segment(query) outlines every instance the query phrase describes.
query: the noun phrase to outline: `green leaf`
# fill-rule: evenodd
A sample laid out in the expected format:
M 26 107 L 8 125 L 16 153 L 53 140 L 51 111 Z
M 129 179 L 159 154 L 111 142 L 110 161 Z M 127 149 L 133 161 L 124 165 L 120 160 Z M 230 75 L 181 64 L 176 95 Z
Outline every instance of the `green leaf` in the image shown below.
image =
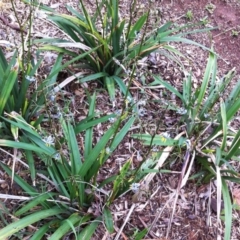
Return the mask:
M 116 135 L 112 142 L 111 143 L 109 147 L 110 147 L 110 151 L 112 152 L 116 149 L 123 139 L 129 130 L 135 120 L 135 117 L 131 117 L 128 121 Z M 98 172 L 98 170 L 101 165 L 98 160 L 92 167 L 90 171 L 89 172 L 89 177 L 92 176 Z M 108 159 L 110 154 L 105 153 L 105 157 L 103 159 L 102 165 Z
M 2 72 L 1 72 L 3 75 L 3 71 L 7 69 L 8 67 L 8 63 L 2 50 L 2 48 L 0 48 L 0 67 L 2 68 Z
M 60 221 L 58 220 L 55 220 L 51 221 L 46 224 L 45 224 L 37 230 L 31 238 L 31 240 L 40 240 L 44 239 L 43 237 L 45 233 L 47 233 L 49 230 L 54 229 L 54 228 L 57 224 L 57 227 L 60 223 Z
M 116 114 L 111 114 L 100 118 L 94 119 L 90 121 L 86 122 L 81 122 L 77 124 L 76 123 L 75 129 L 75 133 L 77 134 L 88 129 L 89 128 L 90 128 L 98 124 L 109 120 L 109 118 L 117 117 L 116 116 Z
M 178 91 L 178 90 L 168 83 L 162 79 L 160 77 L 156 76 L 153 75 L 154 80 L 165 87 L 171 92 L 175 94 L 177 96 L 184 102 L 184 98 L 183 97 Z
M 200 107 L 203 102 L 206 91 L 208 84 L 212 71 L 213 65 L 215 62 L 215 58 L 214 54 L 210 53 L 206 69 L 205 71 L 203 80 L 201 86 L 200 91 L 197 97 L 197 104 L 196 108 L 194 112 L 195 112 L 194 116 L 196 116 L 197 112 L 198 112 Z
M 126 182 L 126 177 L 128 173 L 130 166 L 132 162 L 132 160 L 130 159 L 127 161 L 126 161 L 120 170 L 119 174 L 116 178 L 113 183 L 113 188 L 110 196 L 108 201 L 108 205 L 110 205 L 114 200 L 118 193 L 121 192 L 122 188 L 128 184 L 129 184 L 127 180 Z
M 54 193 L 48 192 L 46 193 L 41 194 L 38 196 L 33 198 L 30 202 L 20 209 L 15 212 L 15 216 L 17 217 L 20 216 L 28 211 L 33 209 L 36 206 L 42 203 L 46 200 L 50 198 L 52 199 L 56 194 Z
M 83 176 L 82 177 L 86 176 L 87 173 L 90 169 L 94 163 L 97 159 L 97 158 L 100 154 L 100 152 L 104 150 L 107 143 L 111 137 L 114 133 L 117 125 L 116 124 L 118 123 L 115 123 L 112 127 L 108 129 L 108 130 L 92 150 L 91 152 L 86 158 L 79 172 L 79 175 Z M 95 172 L 94 174 L 96 174 Z
M 232 108 L 231 107 L 235 101 L 236 102 L 239 101 L 240 95 L 240 78 L 237 83 L 233 88 L 226 102 L 226 109 Z M 233 79 L 231 78 L 233 77 L 235 73 L 234 68 L 229 74 L 231 75 L 225 78 L 229 79 Z
M 184 79 L 183 84 L 183 99 L 187 110 L 188 108 L 189 110 L 190 105 L 192 101 L 191 96 L 192 92 L 192 88 L 191 83 L 192 85 L 191 79 L 192 81 L 192 76 L 190 73 L 187 78 Z
M 119 20 L 118 14 L 119 14 L 118 6 L 119 2 L 114 0 L 110 2 L 112 10 L 111 17 L 112 23 L 111 27 L 112 27 L 111 31 L 112 35 L 112 39 L 113 53 L 115 56 L 118 52 L 119 53 L 120 48 L 120 44 L 121 30 L 123 30 L 119 28 L 118 25 L 120 21 Z
M 13 234 L 18 232 L 28 226 L 34 223 L 38 222 L 43 219 L 46 219 L 52 216 L 60 214 L 66 212 L 66 210 L 58 207 L 50 209 L 39 211 L 30 215 L 27 216 L 17 221 L 12 223 L 0 230 L 0 235 L 2 239 L 8 239 L 6 238 L 13 235 Z
M 2 84 L 2 86 L 0 92 L 0 116 L 2 116 L 4 109 L 6 104 L 9 99 L 10 94 L 12 90 L 17 79 L 18 71 L 18 67 L 14 68 L 13 68 L 9 74 L 7 79 Z
M 52 161 L 52 165 L 47 168 L 48 172 L 58 191 L 64 196 L 68 198 L 70 198 L 70 196 L 69 192 L 66 187 L 67 187 L 68 186 L 70 190 L 72 189 L 72 186 L 69 186 L 70 185 L 67 180 L 67 185 L 67 186 L 65 185 L 66 178 L 61 177 L 64 176 L 68 176 L 68 174 L 66 174 L 66 169 L 62 164 L 58 163 L 53 164 L 55 162 L 53 162 Z
M 225 149 L 227 137 L 227 123 L 226 110 L 225 105 L 222 99 L 221 98 L 220 106 L 221 110 L 222 122 L 223 135 L 221 149 L 223 152 Z
M 69 150 L 70 154 L 71 166 L 71 173 L 74 175 L 76 175 L 79 171 L 82 165 L 81 157 L 80 154 L 77 140 L 75 134 L 74 130 L 70 123 L 66 124 L 64 120 L 62 118 L 61 123 L 63 127 L 64 133 Z
M 115 100 L 115 89 L 114 78 L 110 77 L 105 77 L 105 83 L 108 90 L 109 96 L 110 96 L 110 100 L 113 101 Z
M 114 232 L 113 219 L 110 209 L 106 206 L 105 206 L 103 210 L 103 216 L 104 222 L 109 233 L 113 233 Z
M 30 171 L 31 179 L 34 184 L 36 179 L 36 174 L 35 163 L 32 151 L 25 150 L 26 157 Z
M 224 179 L 222 177 L 222 191 L 224 203 L 225 222 L 225 226 L 224 237 L 225 240 L 229 240 L 231 238 L 231 234 L 232 218 L 232 206 L 231 199 L 227 185 Z
M 32 196 L 36 197 L 35 196 L 39 194 L 37 192 L 36 189 L 31 186 L 24 180 L 16 174 L 14 174 L 14 180 L 24 191 L 25 192 L 31 196 Z M 6 165 L 1 162 L 0 161 L 0 165 L 4 170 L 11 178 L 12 175 L 12 170 Z
M 154 138 L 149 134 L 132 134 L 134 135 L 130 135 L 134 138 L 140 139 L 143 143 L 144 145 L 148 145 L 153 144 L 151 145 L 168 146 L 182 145 L 184 144 L 186 139 L 181 137 L 179 140 L 175 140 L 171 138 L 165 138 L 164 136 L 160 135 L 158 135 L 154 136 Z
M 224 180 L 234 182 L 240 184 L 240 178 L 238 176 L 238 172 L 235 172 L 236 177 L 222 176 L 222 180 L 223 178 Z M 233 174 L 232 171 L 229 173 Z
M 117 76 L 112 76 L 112 77 L 116 82 L 120 88 L 120 89 L 124 95 L 125 97 L 127 93 L 127 97 L 128 96 L 132 98 L 131 94 L 130 93 L 127 89 L 127 87 L 123 81 L 122 79 Z
M 99 224 L 100 222 L 101 224 L 101 217 L 98 217 L 96 220 L 92 221 L 92 223 L 85 227 L 78 236 L 77 240 L 91 240 L 91 238 Z
M 52 77 L 49 77 L 47 83 L 47 87 L 51 87 L 55 84 L 56 84 L 57 79 L 58 75 L 59 71 L 60 73 L 59 69 L 61 68 L 61 64 L 63 56 L 63 54 L 58 54 L 58 55 L 57 59 L 56 59 L 54 64 L 52 68 L 51 67 L 50 76 Z
M 130 45 L 134 40 L 135 38 L 136 40 L 136 33 L 137 33 L 141 30 L 147 19 L 148 14 L 146 13 L 142 15 L 133 26 L 130 31 L 128 36 L 129 42 Z
M 87 155 L 91 152 L 93 144 L 92 142 L 93 138 L 93 127 L 91 127 L 87 129 L 85 135 L 85 142 L 84 153 L 84 157 L 85 159 Z M 93 96 L 92 96 L 90 100 L 90 104 L 88 116 L 92 116 L 94 114 L 95 110 L 96 99 L 96 95 L 95 92 Z
M 100 72 L 101 73 L 92 74 L 87 76 L 80 79 L 79 80 L 80 83 L 82 83 L 98 79 L 101 79 L 102 77 L 106 77 L 106 73 Z
M 126 123 L 120 130 L 116 135 L 116 136 L 113 140 L 110 146 L 111 147 L 111 151 L 114 151 L 122 141 L 124 137 L 125 137 L 129 130 L 132 126 L 135 120 L 135 117 L 131 117 Z
M 44 149 L 41 148 L 28 143 L 17 142 L 9 140 L 4 140 L 0 139 L 0 146 L 10 147 L 13 148 L 24 149 L 33 151 L 41 153 L 44 153 Z
M 41 3 L 40 5 L 38 1 L 28 0 L 22 0 L 24 3 L 38 7 L 40 7 L 38 8 L 47 12 L 54 12 L 54 10 L 52 8 L 45 5 Z
M 22 130 L 25 130 L 26 132 L 36 136 L 40 138 L 40 136 L 35 130 L 33 126 L 32 126 L 28 123 L 26 121 L 21 115 L 15 112 L 11 112 L 10 114 L 7 114 L 8 117 L 13 119 L 16 121 L 13 121 L 7 118 L 2 117 L 2 119 L 3 119 L 7 122 L 8 122 L 12 125 Z
M 88 216 L 83 217 L 78 214 L 79 213 L 73 213 L 68 219 L 64 220 L 59 228 L 53 233 L 49 239 L 49 240 L 53 240 L 60 239 L 67 233 L 68 233 L 71 228 L 74 228 L 74 226 L 80 223 L 84 223 L 89 220 L 90 220 L 90 217 Z
M 209 51 L 211 54 L 215 54 L 211 49 L 206 47 L 203 45 L 189 39 L 184 38 L 176 36 L 168 36 L 160 38 L 160 43 L 171 42 L 180 42 L 182 43 L 194 45 L 200 47 L 205 50 Z M 185 34 L 187 34 L 186 32 Z
M 92 49 L 77 56 L 73 58 L 69 61 L 68 61 L 60 67 L 58 68 L 49 75 L 46 80 L 50 79 L 62 70 L 67 67 L 71 64 L 87 56 L 93 52 L 94 52 L 100 47 L 98 46 L 94 48 L 92 48 Z
M 200 114 L 199 113 L 200 119 L 203 119 L 204 115 L 211 111 L 215 103 L 216 104 L 218 102 L 221 94 L 226 88 L 229 83 L 233 77 L 235 72 L 231 71 L 226 75 L 225 75 L 218 84 L 216 81 L 216 76 L 215 71 L 216 73 L 217 67 L 216 59 L 215 57 L 214 70 L 212 76 L 212 78 L 208 96 L 206 96 L 206 101 L 205 101 Z
M 239 100 L 235 102 L 231 107 L 227 109 L 226 115 L 227 119 L 227 122 L 231 121 L 234 115 L 239 111 L 240 107 L 240 99 L 237 99 Z
M 228 160 L 230 160 L 238 151 L 239 153 L 240 143 L 240 131 L 239 129 L 237 133 L 234 138 L 234 139 L 231 144 L 230 148 L 225 158 Z
M 145 228 L 144 229 L 136 234 L 134 239 L 137 240 L 142 240 L 148 232 L 148 230 L 149 229 Z
M 160 27 L 157 31 L 158 34 L 165 33 L 167 29 L 169 29 L 172 24 L 172 22 L 170 21 L 166 23 Z M 174 30 L 170 30 L 169 33 L 171 33 L 172 31 L 176 31 Z

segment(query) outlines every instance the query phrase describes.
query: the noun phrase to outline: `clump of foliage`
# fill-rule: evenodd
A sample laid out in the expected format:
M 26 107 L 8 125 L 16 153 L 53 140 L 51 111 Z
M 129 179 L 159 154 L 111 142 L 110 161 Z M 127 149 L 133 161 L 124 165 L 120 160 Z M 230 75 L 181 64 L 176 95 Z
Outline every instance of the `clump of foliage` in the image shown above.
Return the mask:
M 119 7 L 119 0 L 109 0 L 95 1 L 96 10 L 94 14 L 90 14 L 85 7 L 84 2 L 80 0 L 81 11 L 80 12 L 68 6 L 67 8 L 71 15 L 58 13 L 53 11 L 46 11 L 49 20 L 55 23 L 67 37 L 67 40 L 52 38 L 38 40 L 38 42 L 50 43 L 40 49 L 45 50 L 52 50 L 66 54 L 75 57 L 80 54 L 85 55 L 81 58 L 81 62 L 74 65 L 79 69 L 88 69 L 94 73 L 89 75 L 84 79 L 80 79 L 81 82 L 99 79 L 105 86 L 108 90 L 111 99 L 113 100 L 115 96 L 115 83 L 117 83 L 123 93 L 127 93 L 125 84 L 122 80 L 122 76 L 129 76 L 139 60 L 160 48 L 165 49 L 176 54 L 178 52 L 168 44 L 171 42 L 180 42 L 190 44 L 194 44 L 206 48 L 195 42 L 181 37 L 191 33 L 202 31 L 209 31 L 209 29 L 205 29 L 188 32 L 183 32 L 183 30 L 191 26 L 175 27 L 169 22 L 152 30 L 150 34 L 147 31 L 149 23 L 149 16 L 150 10 L 147 10 L 140 18 L 135 21 L 134 16 L 137 1 L 135 0 L 132 3 L 129 10 L 129 20 L 120 18 Z M 80 49 L 76 53 L 73 49 Z
M 45 164 L 44 179 L 51 185 L 52 190 L 46 191 L 38 187 L 36 188 L 32 187 L 27 181 L 16 174 L 14 176 L 14 181 L 30 196 L 29 201 L 26 205 L 20 207 L 14 212 L 14 216 L 22 218 L 17 221 L 8 225 L 0 231 L 1 236 L 5 238 L 17 233 L 23 237 L 26 233 L 18 231 L 30 225 L 44 220 L 44 222 L 32 236 L 32 239 L 39 239 L 45 235 L 51 234 L 51 239 L 59 239 L 70 231 L 73 231 L 77 239 L 90 239 L 96 228 L 100 222 L 104 221 L 105 225 L 109 232 L 113 232 L 113 221 L 109 206 L 122 191 L 130 186 L 131 182 L 127 182 L 124 180 L 130 166 L 131 160 L 127 161 L 119 173 L 119 175 L 114 175 L 102 182 L 97 181 L 98 173 L 102 166 L 122 140 L 135 120 L 135 116 L 129 117 L 127 111 L 117 116 L 115 114 L 106 116 L 101 118 L 96 118 L 95 113 L 95 99 L 95 95 L 89 99 L 90 104 L 88 117 L 73 127 L 69 122 L 65 122 L 62 117 L 59 119 L 64 134 L 62 138 L 50 136 L 43 138 L 40 133 L 33 128 L 19 115 L 15 115 L 13 119 L 6 120 L 21 131 L 22 135 L 18 142 L 0 139 L 0 146 L 11 147 L 25 150 L 24 156 L 33 159 L 37 157 Z M 115 117 L 116 121 L 105 133 L 98 143 L 93 148 L 93 126 L 109 119 L 111 117 Z M 95 201 L 95 197 L 103 193 L 102 200 L 104 203 L 99 216 L 95 216 L 87 211 Z M 76 134 L 85 132 L 85 140 L 84 153 L 79 150 Z M 109 193 L 103 190 L 103 186 L 113 181 L 113 190 Z M 7 165 L 0 163 L 2 169 L 12 177 L 12 171 Z M 33 165 L 30 171 L 36 171 Z M 37 212 L 32 211 L 33 208 L 38 208 Z M 120 122 L 123 126 L 119 130 Z
M 190 176 L 191 167 L 194 164 L 200 166 L 200 172 L 190 178 L 196 179 L 205 183 L 213 180 L 217 180 L 217 203 L 218 219 L 220 219 L 221 193 L 225 204 L 225 239 L 230 239 L 232 219 L 232 205 L 230 196 L 227 185 L 227 181 L 230 181 L 239 183 L 239 174 L 230 163 L 232 159 L 239 159 L 240 137 L 240 130 L 236 131 L 229 126 L 231 122 L 240 108 L 240 81 L 233 87 L 231 92 L 223 101 L 223 96 L 235 73 L 234 69 L 220 79 L 217 78 L 217 70 L 216 55 L 211 53 L 209 57 L 208 62 L 202 82 L 200 87 L 195 90 L 192 87 L 192 77 L 190 73 L 183 82 L 183 92 L 181 93 L 169 83 L 157 76 L 154 76 L 155 81 L 162 85 L 181 100 L 182 104 L 181 108 L 170 103 L 165 102 L 167 108 L 169 107 L 182 116 L 179 125 L 183 124 L 186 133 L 185 137 L 178 140 L 171 139 L 171 136 L 166 137 L 159 135 L 152 136 L 148 134 L 136 134 L 132 137 L 142 139 L 146 145 L 152 144 L 162 146 L 177 146 L 181 149 L 186 146 L 185 153 L 183 157 L 184 161 L 178 190 L 183 187 Z
M 190 21 L 192 21 L 193 17 L 193 14 L 191 10 L 188 10 L 185 15 L 186 18 Z

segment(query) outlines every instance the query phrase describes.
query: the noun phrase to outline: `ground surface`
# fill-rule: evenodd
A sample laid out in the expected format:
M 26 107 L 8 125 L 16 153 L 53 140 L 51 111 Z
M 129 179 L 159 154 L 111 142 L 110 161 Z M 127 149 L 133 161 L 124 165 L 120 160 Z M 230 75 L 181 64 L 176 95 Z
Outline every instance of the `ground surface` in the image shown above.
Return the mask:
M 220 76 L 235 67 L 238 75 L 233 81 L 233 85 L 240 77 L 240 1 L 234 0 L 230 1 L 218 0 L 206 1 L 208 0 L 162 1 L 155 0 L 151 4 L 152 13 L 161 18 L 162 24 L 169 20 L 182 24 L 195 22 L 205 18 L 207 27 L 218 27 L 210 33 L 195 34 L 190 38 L 209 47 L 213 46 L 214 50 L 219 54 L 218 63 Z M 120 239 L 134 239 L 128 237 L 137 228 L 141 229 L 152 226 L 146 238 L 164 240 L 167 232 L 169 220 L 172 210 L 174 196 L 181 168 L 181 161 L 173 161 L 171 166 L 172 174 L 159 174 L 154 178 L 148 198 L 140 199 L 123 230 Z M 175 240 L 182 239 L 191 240 L 216 239 L 217 233 L 223 233 L 223 229 L 216 223 L 216 213 L 214 209 L 214 198 L 208 213 L 208 193 L 210 185 L 199 185 L 195 182 L 189 181 L 185 187 L 181 190 L 168 239 Z M 163 132 L 165 128 L 171 126 L 171 134 L 176 135 L 173 122 L 176 116 L 162 116 L 157 104 L 152 101 L 158 99 L 161 94 L 161 89 L 154 89 L 147 93 L 138 94 L 135 85 L 131 90 L 133 94 L 138 100 L 147 98 L 146 112 L 139 121 L 133 132 L 151 132 L 152 126 L 156 126 L 158 120 L 162 117 L 162 126 L 159 130 Z M 134 155 L 133 165 L 137 165 L 146 151 L 139 143 L 130 138 L 130 133 L 108 162 L 99 177 L 105 177 L 110 173 L 117 172 L 124 162 Z M 199 47 L 176 45 L 189 59 L 183 63 L 186 70 L 192 69 L 197 88 L 203 74 L 208 54 Z M 150 61 L 148 68 L 155 73 L 160 75 L 178 88 L 181 88 L 182 80 L 182 70 L 177 65 L 163 57 L 156 61 Z M 0 40 L 6 40 L 18 46 L 19 34 L 14 16 L 11 7 L 2 9 L 3 14 L 0 20 Z M 115 229 L 118 233 L 132 205 L 131 194 L 126 194 L 115 202 L 112 207 L 116 224 Z M 75 100 L 75 118 L 79 120 L 88 113 L 84 101 L 84 93 L 80 85 L 74 83 L 66 89 Z M 116 107 L 112 106 L 104 90 L 98 92 L 97 109 L 102 112 L 109 113 L 121 107 L 122 100 L 118 93 L 119 98 L 116 102 Z M 62 35 L 50 23 L 36 20 L 34 24 L 34 37 Z M 15 194 L 22 194 L 18 186 L 10 187 L 10 179 L 6 179 L 6 175 L 1 171 L 0 175 L 1 181 L 0 191 Z M 64 5 L 66 3 L 76 7 L 76 1 L 56 0 L 45 0 L 44 3 L 62 12 L 66 11 Z M 232 240 L 240 239 L 239 213 L 234 212 L 235 219 L 233 225 Z M 115 234 L 110 236 L 103 228 L 99 228 L 94 239 L 113 239 Z M 54 55 L 48 55 L 45 60 L 42 72 L 48 72 L 54 59 Z M 137 15 L 139 15 L 149 7 L 145 0 L 139 0 L 138 4 Z M 127 16 L 129 0 L 122 0 L 120 6 L 122 16 Z M 19 14 L 24 14 L 24 6 L 19 4 Z M 86 4 L 90 10 L 94 1 L 86 1 Z M 98 130 L 100 137 L 106 126 L 101 126 Z M 185 16 L 189 10 L 193 14 L 190 20 Z M 92 89 L 99 87 L 94 83 L 88 86 Z M 235 126 L 239 126 L 239 115 L 235 122 Z M 11 57 L 11 50 L 4 49 Z M 17 202 L 7 204 L 10 208 Z M 215 188 L 213 182 L 211 186 L 213 193 Z M 6 14 L 10 14 L 8 19 Z

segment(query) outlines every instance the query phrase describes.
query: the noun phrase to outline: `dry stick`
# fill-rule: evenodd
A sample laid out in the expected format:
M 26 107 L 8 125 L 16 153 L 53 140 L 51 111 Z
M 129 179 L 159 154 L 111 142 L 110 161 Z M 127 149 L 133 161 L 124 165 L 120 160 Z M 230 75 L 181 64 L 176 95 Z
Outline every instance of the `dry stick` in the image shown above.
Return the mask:
M 186 183 L 190 174 L 190 172 L 192 168 L 192 167 L 195 157 L 196 152 L 194 151 L 193 151 L 191 160 L 186 173 L 182 181 L 181 188 L 184 186 L 185 186 Z
M 167 206 L 174 196 L 174 193 L 173 193 L 164 205 L 161 211 L 159 211 L 159 212 L 156 217 L 155 217 L 153 222 L 148 230 L 147 234 L 148 232 L 149 234 L 151 230 L 156 223 L 157 221 L 160 217 L 164 210 Z
M 17 148 L 14 148 L 13 159 L 12 170 L 12 174 L 11 178 L 12 176 L 11 183 L 11 188 L 13 183 L 14 178 L 15 166 L 17 158 L 17 151 L 18 153 Z
M 208 198 L 207 213 L 207 217 L 206 222 L 207 226 L 209 226 L 210 228 L 211 224 L 211 217 L 210 219 L 211 211 L 211 199 L 212 189 L 212 185 L 210 181 L 208 193 Z
M 84 76 L 85 74 L 84 72 L 80 72 L 75 74 L 74 75 L 67 78 L 52 90 L 54 91 L 52 92 L 56 93 L 58 92 L 64 87 L 71 82 L 77 78 L 81 76 Z
M 58 186 L 52 181 L 42 174 L 38 173 L 37 174 L 37 175 L 51 184 L 57 189 L 58 189 Z M 17 157 L 16 156 L 16 160 L 29 169 L 29 166 L 19 158 Z M 2 151 L 8 155 L 9 155 L 14 158 L 14 155 L 13 155 L 1 148 L 0 147 L 0 151 Z
M 176 205 L 180 190 L 186 183 L 186 178 L 187 180 L 190 173 L 190 167 L 188 169 L 187 169 L 190 157 L 190 151 L 188 148 L 187 151 L 184 157 L 185 161 L 184 161 L 180 177 L 179 178 L 178 186 L 176 192 L 175 200 L 174 201 L 172 213 L 170 219 L 168 226 L 166 237 L 167 239 L 169 234 L 171 227 L 171 225 L 175 211 L 176 207 Z M 194 153 L 191 159 L 191 161 L 190 165 L 191 167 L 193 162 L 193 161 L 195 157 L 195 150 Z M 184 175 L 185 173 L 185 177 Z
M 118 240 L 123 230 L 123 229 L 128 221 L 133 211 L 136 206 L 135 202 L 131 207 L 127 216 L 123 224 L 117 234 L 115 238 L 114 239 L 114 240 Z
M 137 87 L 138 88 L 145 91 L 150 95 L 157 100 L 161 99 L 156 95 L 157 94 L 151 93 L 153 92 L 149 90 L 142 86 L 142 84 L 135 80 L 133 80 L 133 82 Z
M 108 231 L 106 229 L 104 236 L 103 235 L 102 240 L 106 240 L 109 239 L 109 235 L 110 235 Z
M 139 219 L 143 225 L 146 229 L 148 228 L 147 224 L 144 222 L 140 216 L 138 216 Z M 149 231 L 148 230 L 149 235 L 154 239 L 156 236 L 154 234 Z
M 149 184 L 156 174 L 157 173 L 150 173 L 140 182 L 142 187 L 138 192 L 133 195 L 133 199 L 138 199 L 139 194 L 140 194 L 145 191 L 145 192 L 148 191 Z M 169 146 L 164 149 L 164 150 L 158 161 L 158 162 L 154 168 L 156 171 L 156 169 L 158 170 L 163 164 L 170 154 L 171 151 L 173 150 L 174 146 Z M 129 218 L 133 211 L 136 206 L 136 203 L 133 203 L 133 204 L 125 220 L 125 221 L 121 227 L 120 231 L 119 231 L 114 240 L 118 240 L 119 237 L 121 233 Z M 178 140 L 186 132 L 181 132 L 181 133 L 177 135 L 174 139 L 174 140 Z M 143 207 L 142 211 L 144 209 Z
M 149 173 L 149 174 L 145 176 L 141 182 L 140 181 L 141 186 L 143 186 L 138 192 L 133 195 L 133 199 L 138 199 L 139 194 L 142 192 L 147 192 L 149 187 L 149 185 L 152 180 L 156 174 L 157 173 Z M 171 151 L 173 150 L 174 146 L 169 146 L 165 148 L 158 161 L 158 162 L 154 168 L 155 170 L 159 170 L 160 166 L 161 168 L 162 166 L 170 154 Z M 174 139 L 174 140 L 178 140 L 185 132 L 181 132 L 181 133 L 177 135 Z
M 19 200 L 23 200 L 21 201 L 30 200 L 34 198 L 34 197 L 19 196 L 15 195 L 4 194 L 0 194 L 0 199 L 4 199 Z
M 211 152 L 210 157 L 215 165 L 216 171 L 217 189 L 217 222 L 220 228 L 221 226 L 222 228 L 220 216 L 221 212 L 221 199 L 222 187 L 222 183 L 220 169 L 219 165 L 218 165 L 216 157 L 215 157 Z M 219 231 L 217 233 L 217 239 L 221 239 L 221 237 Z M 209 195 L 209 206 L 210 204 L 211 198 Z M 210 195 L 211 193 L 211 183 L 210 185 Z M 210 208 L 211 207 L 207 208 L 210 209 Z
M 152 198 L 157 194 L 160 187 L 160 185 L 155 191 L 149 198 L 143 206 L 142 204 L 135 210 L 138 211 L 142 211 L 149 203 Z

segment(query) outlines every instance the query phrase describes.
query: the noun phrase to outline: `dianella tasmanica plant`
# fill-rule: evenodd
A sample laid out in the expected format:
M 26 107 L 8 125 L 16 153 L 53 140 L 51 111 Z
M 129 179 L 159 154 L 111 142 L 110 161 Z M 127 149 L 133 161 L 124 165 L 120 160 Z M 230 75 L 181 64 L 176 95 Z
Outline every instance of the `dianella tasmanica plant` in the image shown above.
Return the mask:
M 31 126 L 19 115 L 15 114 L 13 118 L 6 120 L 21 131 L 23 132 L 23 136 L 19 137 L 19 141 L 3 140 L 0 139 L 0 146 L 22 150 L 25 158 L 39 159 L 43 165 L 44 170 L 36 177 L 46 181 L 47 186 L 41 186 L 36 179 L 35 187 L 31 186 L 26 180 L 17 174 L 13 176 L 15 182 L 23 189 L 25 196 L 28 196 L 28 202 L 17 207 L 13 214 L 17 219 L 0 230 L 1 237 L 5 239 L 10 236 L 16 235 L 22 238 L 29 235 L 33 239 L 42 239 L 45 235 L 50 239 L 59 239 L 72 233 L 74 234 L 75 239 L 90 239 L 98 225 L 103 222 L 108 231 L 112 233 L 114 230 L 113 225 L 113 219 L 109 207 L 110 204 L 122 191 L 128 168 L 124 167 L 119 174 L 113 175 L 103 181 L 98 181 L 98 174 L 104 164 L 118 146 L 133 124 L 135 117 L 129 115 L 127 111 L 117 115 L 113 114 L 97 118 L 95 110 L 96 97 L 95 93 L 89 100 L 89 112 L 87 117 L 74 126 L 60 117 L 59 121 L 62 127 L 62 137 L 52 136 L 42 136 L 41 130 L 37 131 Z M 93 127 L 97 124 L 101 123 L 110 119 L 115 117 L 115 121 L 103 135 L 95 145 L 93 141 L 94 137 Z M 0 166 L 10 177 L 14 171 L 1 161 Z M 84 139 L 84 148 L 79 148 L 76 134 L 80 134 Z M 105 185 L 110 183 L 114 181 L 114 187 L 111 194 L 103 188 Z M 100 212 L 96 214 L 90 211 L 91 208 L 98 205 Z M 31 234 L 25 230 L 28 226 L 35 229 Z M 30 170 L 37 172 L 33 164 Z M 100 202 L 95 200 L 99 197 Z M 127 162 L 129 167 L 130 160 Z
M 230 239 L 232 215 L 232 205 L 226 179 L 235 182 L 239 182 L 239 174 L 230 163 L 233 159 L 239 161 L 240 134 L 240 130 L 231 126 L 231 123 L 234 119 L 240 108 L 240 81 L 238 80 L 235 85 L 231 86 L 231 91 L 227 88 L 233 80 L 235 73 L 234 68 L 221 78 L 217 78 L 217 59 L 215 54 L 210 53 L 208 61 L 202 81 L 198 88 L 194 89 L 192 86 L 192 75 L 190 74 L 186 77 L 183 83 L 183 92 L 181 93 L 174 87 L 170 84 L 157 76 L 153 76 L 157 82 L 165 86 L 171 93 L 176 95 L 182 101 L 182 107 L 175 106 L 176 112 L 181 115 L 180 122 L 183 126 L 186 132 L 186 141 L 188 161 L 186 162 L 189 164 L 191 155 L 191 167 L 194 161 L 201 166 L 201 170 L 195 175 L 195 179 L 200 177 L 203 182 L 208 182 L 211 180 L 217 180 L 218 218 L 220 218 L 221 192 L 225 203 L 225 224 L 226 228 L 225 235 L 225 239 Z
M 180 31 L 190 26 L 178 27 L 173 27 L 172 23 L 168 22 L 161 26 L 160 23 L 149 31 L 149 24 L 150 10 L 147 10 L 139 19 L 134 19 L 134 15 L 137 0 L 134 0 L 129 8 L 129 16 L 127 20 L 120 17 L 119 4 L 119 0 L 111 0 L 95 1 L 94 13 L 90 13 L 86 8 L 84 2 L 80 0 L 80 11 L 67 6 L 67 8 L 71 15 L 58 13 L 42 7 L 46 12 L 48 20 L 52 21 L 65 35 L 67 39 L 51 38 L 46 38 L 35 41 L 40 42 L 49 43 L 41 48 L 43 50 L 53 50 L 74 57 L 81 55 L 81 60 L 76 62 L 74 69 L 88 69 L 91 73 L 83 79 L 79 78 L 79 82 L 89 81 L 99 79 L 106 87 L 112 100 L 115 98 L 115 83 L 117 83 L 123 93 L 126 94 L 126 84 L 122 81 L 122 76 L 127 77 L 132 74 L 139 60 L 160 48 L 164 48 L 168 51 L 178 52 L 167 43 L 172 42 L 180 42 L 190 44 L 195 44 L 204 48 L 205 47 L 193 41 L 181 37 L 189 33 Z M 207 31 L 210 29 L 202 29 L 189 32 L 191 33 L 202 31 Z

